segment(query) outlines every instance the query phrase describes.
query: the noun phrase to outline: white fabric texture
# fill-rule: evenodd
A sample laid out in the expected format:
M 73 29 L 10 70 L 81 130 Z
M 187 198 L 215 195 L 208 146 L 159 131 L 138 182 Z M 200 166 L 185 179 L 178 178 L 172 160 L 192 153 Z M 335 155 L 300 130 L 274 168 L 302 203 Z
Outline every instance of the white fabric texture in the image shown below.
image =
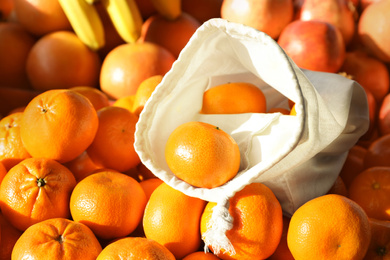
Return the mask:
M 253 182 L 261 182 L 268 186 L 275 194 L 282 206 L 285 215 L 290 215 L 306 201 L 326 193 L 337 177 L 349 150 L 366 131 L 369 123 L 367 102 L 364 90 L 358 83 L 337 74 L 317 72 L 300 69 L 296 65 L 273 39 L 264 33 L 247 26 L 216 18 L 204 23 L 195 33 L 145 105 L 137 124 L 135 136 L 135 148 L 143 164 L 170 186 L 188 195 L 223 205 L 238 191 Z M 164 153 L 166 141 L 173 130 L 180 125 L 190 121 L 198 121 L 207 122 L 218 126 L 233 137 L 240 147 L 241 159 L 240 171 L 235 178 L 220 187 L 209 189 L 194 187 L 176 177 L 170 170 L 166 163 Z M 253 83 L 264 92 L 267 100 L 267 108 L 276 107 L 288 107 L 288 98 L 295 102 L 297 116 L 284 115 L 277 113 L 256 113 L 205 115 L 200 113 L 204 91 L 219 84 L 240 81 Z

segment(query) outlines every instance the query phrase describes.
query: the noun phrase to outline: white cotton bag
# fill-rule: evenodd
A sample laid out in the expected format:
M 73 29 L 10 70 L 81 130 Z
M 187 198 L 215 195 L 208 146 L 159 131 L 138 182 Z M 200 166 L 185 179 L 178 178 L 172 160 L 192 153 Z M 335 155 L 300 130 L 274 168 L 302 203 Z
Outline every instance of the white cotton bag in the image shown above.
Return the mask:
M 157 87 L 143 109 L 136 127 L 135 140 L 135 148 L 143 164 L 159 178 L 172 187 L 190 196 L 217 203 L 212 218 L 214 225 L 209 233 L 202 238 L 207 246 L 212 246 L 215 251 L 222 249 L 234 251 L 224 233 L 231 228 L 232 220 L 228 210 L 228 200 L 247 185 L 254 182 L 261 182 L 272 190 L 282 205 L 284 214 L 290 215 L 306 201 L 326 193 L 333 184 L 339 173 L 349 150 L 366 131 L 369 125 L 367 100 L 364 89 L 356 82 L 337 74 L 310 71 L 301 69 L 291 60 L 277 43 L 268 35 L 251 27 L 216 18 L 206 22 L 197 30 L 162 81 Z M 194 187 L 176 177 L 170 170 L 165 160 L 165 144 L 171 132 L 180 125 L 190 121 L 201 121 L 215 125 L 231 135 L 239 145 L 241 157 L 241 166 L 237 176 L 222 186 L 211 189 Z M 256 113 L 208 115 L 200 113 L 204 92 L 211 87 L 229 82 L 249 82 L 260 88 L 266 96 L 267 108 L 278 107 L 288 108 L 288 99 L 295 101 L 296 116 L 284 115 L 280 113 Z

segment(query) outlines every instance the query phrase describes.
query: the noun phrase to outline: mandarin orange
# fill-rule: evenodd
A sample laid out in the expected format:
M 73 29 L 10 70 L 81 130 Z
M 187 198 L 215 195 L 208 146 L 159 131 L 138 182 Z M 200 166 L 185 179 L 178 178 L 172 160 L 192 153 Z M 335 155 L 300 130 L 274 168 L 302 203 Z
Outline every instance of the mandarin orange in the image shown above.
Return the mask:
M 186 195 L 179 191 L 174 189 L 164 182 L 157 187 L 152 194 L 146 207 L 143 219 L 143 226 L 146 237 L 155 241 L 163 245 L 171 251 L 178 260 L 189 254 L 198 250 L 202 242 L 199 230 L 200 226 L 200 218 L 206 202 L 200 199 Z
M 278 246 L 283 232 L 283 216 L 281 206 L 274 193 L 266 185 L 259 183 L 253 183 L 246 186 L 240 191 L 235 194 L 229 201 L 229 212 L 233 219 L 233 228 L 227 231 L 226 235 L 234 248 L 235 254 L 223 249 L 219 252 L 214 252 L 220 259 L 265 259 L 273 254 Z M 206 207 L 202 215 L 201 224 L 202 237 L 210 227 L 212 214 L 217 203 L 209 202 Z
M 369 247 L 367 252 L 363 260 L 386 260 L 390 259 L 390 221 L 378 220 L 370 217 L 371 235 L 371 239 Z
M 88 98 L 88 99 L 92 104 L 94 106 L 95 110 L 98 110 L 102 108 L 110 105 L 110 102 L 108 96 L 98 88 L 89 86 L 75 86 L 68 89 L 75 91 L 80 94 Z
M 240 153 L 238 145 L 230 135 L 218 127 L 207 123 L 202 122 L 192 121 L 180 125 L 171 133 L 166 143 L 165 150 L 165 158 L 168 165 L 171 170 L 177 177 L 190 184 L 197 187 L 212 188 L 220 186 L 235 177 L 238 172 L 240 165 Z
M 126 109 L 124 108 L 113 106 L 108 106 L 97 111 L 99 123 L 98 129 L 93 141 L 87 149 L 87 152 L 92 161 L 99 167 L 104 168 L 108 168 L 123 172 L 137 166 L 140 162 L 139 155 L 135 152 L 134 143 L 134 137 L 135 127 L 138 120 L 138 117 Z
M 163 76 L 161 75 L 156 75 L 151 77 L 150 77 L 141 82 L 135 94 L 133 104 L 132 110 L 135 114 L 139 116 L 140 113 L 142 112 L 143 108 L 147 101 L 150 97 L 157 86 L 162 80 Z
M 97 87 L 101 64 L 101 61 L 97 53 L 89 49 L 77 36 L 74 32 L 68 31 L 57 31 L 45 35 L 38 40 L 32 48 L 27 58 L 26 65 L 26 69 L 27 75 L 34 89 L 45 91 L 52 89 L 68 88 L 76 86 L 88 86 Z
M 288 246 L 295 260 L 312 259 L 362 259 L 366 253 L 370 242 L 371 231 L 368 217 L 362 208 L 355 202 L 345 196 L 334 194 L 327 194 L 308 201 L 296 210 L 292 215 L 287 235 L 287 240 Z
M 96 260 L 120 260 L 125 259 L 132 260 L 130 259 L 157 260 L 175 260 L 174 256 L 166 247 L 155 241 L 144 237 L 127 237 L 115 241 L 106 246 L 103 250 L 99 255 Z
M 375 166 L 377 167 L 372 167 L 365 170 L 355 177 L 351 184 L 349 188 L 349 198 L 353 200 L 363 208 L 369 217 L 384 220 L 390 221 L 390 167 L 385 167 Z
M 76 221 L 87 225 L 94 233 L 98 238 L 107 239 L 113 239 L 123 237 L 128 235 L 135 230 L 141 220 L 146 203 L 146 196 L 140 184 L 132 178 L 122 173 L 111 171 L 102 171 L 88 176 L 76 184 L 70 199 L 70 209 L 72 218 Z
M 218 85 L 206 90 L 203 96 L 203 101 L 201 113 L 206 114 L 225 114 L 248 113 L 265 113 L 267 109 L 266 98 L 262 90 L 253 84 L 245 82 L 229 82 L 229 83 Z
M 53 159 L 63 163 L 73 160 L 83 152 L 93 141 L 98 128 L 98 118 L 97 113 L 90 101 L 84 96 L 74 91 L 63 89 L 56 89 L 47 91 L 35 97 L 27 106 L 23 114 L 20 126 L 20 131 L 21 139 L 25 148 L 32 157 L 41 157 Z
M 198 251 L 196 251 L 184 257 L 182 260 L 218 260 L 221 259 L 217 257 L 217 256 L 210 252 Z
M 0 188 L 0 208 L 6 219 L 14 226 L 20 230 L 24 231 L 30 226 L 41 221 L 51 218 L 59 217 L 70 218 L 69 201 L 71 193 L 76 184 L 76 181 L 72 173 L 64 166 L 56 161 L 51 159 L 35 158 L 29 158 L 24 160 L 9 170 L 2 182 Z
M 11 169 L 14 166 L 18 163 L 27 158 L 30 158 L 31 156 L 27 151 L 24 146 L 21 139 L 20 130 L 20 124 L 22 119 L 23 113 L 21 112 L 16 112 L 5 117 L 0 120 L 0 160 L 7 170 Z
M 98 240 L 91 230 L 86 225 L 64 218 L 53 218 L 35 224 L 31 226 L 25 231 L 23 233 L 17 241 L 12 252 L 12 259 L 42 259 L 61 260 L 65 259 L 80 260 L 95 260 L 100 253 L 102 248 Z

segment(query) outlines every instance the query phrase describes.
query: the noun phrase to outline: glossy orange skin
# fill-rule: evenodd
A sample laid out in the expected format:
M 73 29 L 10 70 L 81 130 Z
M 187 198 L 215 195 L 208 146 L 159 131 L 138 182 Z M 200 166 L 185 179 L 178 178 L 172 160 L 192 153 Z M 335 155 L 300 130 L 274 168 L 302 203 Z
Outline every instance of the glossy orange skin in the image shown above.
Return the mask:
M 222 185 L 236 176 L 240 166 L 240 153 L 238 145 L 232 137 L 221 129 L 211 124 L 194 121 L 185 123 L 179 126 L 170 134 L 165 147 L 165 158 L 167 163 L 173 174 L 184 181 L 196 187 L 211 188 L 217 187 Z
M 29 158 L 24 160 L 12 168 L 3 179 L 0 188 L 0 204 L 1 210 L 5 218 L 14 226 L 22 232 L 32 225 L 47 219 L 59 217 L 66 218 L 70 218 L 69 201 L 71 193 L 76 184 L 76 181 L 72 173 L 64 166 L 56 161 L 51 159 L 35 158 Z

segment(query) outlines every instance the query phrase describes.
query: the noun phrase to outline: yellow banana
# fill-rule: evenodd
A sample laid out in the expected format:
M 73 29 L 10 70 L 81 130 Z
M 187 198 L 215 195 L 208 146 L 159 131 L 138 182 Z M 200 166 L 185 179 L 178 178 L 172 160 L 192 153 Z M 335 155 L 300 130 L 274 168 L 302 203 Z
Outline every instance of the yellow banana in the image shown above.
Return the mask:
M 136 42 L 140 35 L 143 22 L 141 14 L 134 0 L 101 0 L 101 2 L 105 8 L 116 30 L 123 40 L 129 43 L 133 43 Z
M 97 11 L 94 5 L 87 4 L 86 0 L 58 0 L 64 12 L 68 18 L 71 25 L 76 34 L 80 39 L 86 45 L 93 50 L 97 50 L 104 46 L 105 42 L 104 35 L 104 30 L 102 22 Z
M 174 20 L 180 16 L 182 11 L 181 6 L 181 0 L 150 0 L 157 11 L 159 13 L 166 18 L 170 20 Z

